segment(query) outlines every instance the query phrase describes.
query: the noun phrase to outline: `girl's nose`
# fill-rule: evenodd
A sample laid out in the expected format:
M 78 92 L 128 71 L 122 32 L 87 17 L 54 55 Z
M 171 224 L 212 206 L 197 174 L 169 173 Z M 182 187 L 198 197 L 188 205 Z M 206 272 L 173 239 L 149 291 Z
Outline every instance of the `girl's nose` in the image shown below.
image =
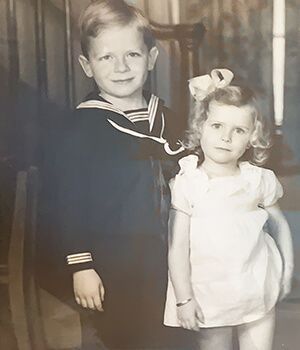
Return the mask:
M 124 57 L 120 58 L 117 58 L 115 62 L 115 71 L 118 72 L 127 72 L 129 69 L 129 67 L 126 61 L 126 58 L 122 58 Z
M 231 132 L 229 131 L 224 131 L 222 135 L 222 141 L 227 142 L 231 142 Z

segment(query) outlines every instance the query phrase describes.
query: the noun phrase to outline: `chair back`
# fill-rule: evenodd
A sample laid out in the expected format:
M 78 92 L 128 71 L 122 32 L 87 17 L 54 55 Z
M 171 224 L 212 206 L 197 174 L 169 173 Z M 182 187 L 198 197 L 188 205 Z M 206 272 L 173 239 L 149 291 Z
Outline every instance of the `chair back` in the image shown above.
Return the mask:
M 30 167 L 28 171 L 20 171 L 17 175 L 15 201 L 8 257 L 8 284 L 12 323 L 19 350 L 42 350 L 46 349 L 40 312 L 39 297 L 35 276 L 35 258 L 36 236 L 36 224 L 38 193 L 39 187 L 38 169 L 35 167 Z

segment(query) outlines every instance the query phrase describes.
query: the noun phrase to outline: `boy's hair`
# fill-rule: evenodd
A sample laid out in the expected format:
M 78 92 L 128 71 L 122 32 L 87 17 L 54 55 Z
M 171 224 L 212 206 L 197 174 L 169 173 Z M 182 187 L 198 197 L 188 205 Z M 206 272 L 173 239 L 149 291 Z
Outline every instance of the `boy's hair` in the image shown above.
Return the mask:
M 95 38 L 104 30 L 113 26 L 124 26 L 132 24 L 136 24 L 138 29 L 143 33 L 144 41 L 149 50 L 156 44 L 148 21 L 138 9 L 128 4 L 123 0 L 98 0 L 92 2 L 85 10 L 80 17 L 79 23 L 80 29 L 81 47 L 83 55 L 88 58 L 89 48 L 89 42 L 91 37 Z
M 226 105 L 240 107 L 249 106 L 251 109 L 251 113 L 254 123 L 254 130 L 250 142 L 251 147 L 242 158 L 250 160 L 254 163 L 258 165 L 264 164 L 268 157 L 268 151 L 271 146 L 271 141 L 270 132 L 268 127 L 266 121 L 259 112 L 256 100 L 253 92 L 250 88 L 230 85 L 226 87 L 217 89 L 211 93 L 202 101 L 195 101 L 192 110 L 192 116 L 190 126 L 186 136 L 185 146 L 189 149 L 194 151 L 197 153 L 201 153 L 201 149 L 200 142 L 202 125 L 207 120 L 210 104 L 211 102 L 215 102 L 221 105 Z

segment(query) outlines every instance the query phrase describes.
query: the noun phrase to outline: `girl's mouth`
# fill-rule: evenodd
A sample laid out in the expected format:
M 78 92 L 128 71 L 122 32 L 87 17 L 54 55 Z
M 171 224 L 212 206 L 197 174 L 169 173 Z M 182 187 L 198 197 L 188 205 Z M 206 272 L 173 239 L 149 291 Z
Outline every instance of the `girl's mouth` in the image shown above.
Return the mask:
M 217 150 L 226 151 L 227 152 L 231 152 L 231 150 L 227 148 L 220 147 L 216 147 Z

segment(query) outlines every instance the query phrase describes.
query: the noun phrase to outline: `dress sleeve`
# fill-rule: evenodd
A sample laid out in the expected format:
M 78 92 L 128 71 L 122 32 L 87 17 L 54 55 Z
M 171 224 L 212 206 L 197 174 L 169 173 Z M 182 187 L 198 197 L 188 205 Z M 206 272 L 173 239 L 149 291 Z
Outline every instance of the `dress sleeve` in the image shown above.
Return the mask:
M 282 185 L 281 185 L 273 171 L 268 169 L 263 169 L 262 176 L 262 185 L 261 204 L 265 207 L 271 206 L 275 204 L 278 200 L 280 198 L 283 196 L 283 190 Z
M 186 177 L 183 175 L 176 175 L 176 177 L 170 181 L 169 186 L 170 184 L 171 194 L 171 207 L 184 213 L 190 216 L 191 214 L 191 205 L 187 195 L 186 185 L 187 185 L 186 181 Z

